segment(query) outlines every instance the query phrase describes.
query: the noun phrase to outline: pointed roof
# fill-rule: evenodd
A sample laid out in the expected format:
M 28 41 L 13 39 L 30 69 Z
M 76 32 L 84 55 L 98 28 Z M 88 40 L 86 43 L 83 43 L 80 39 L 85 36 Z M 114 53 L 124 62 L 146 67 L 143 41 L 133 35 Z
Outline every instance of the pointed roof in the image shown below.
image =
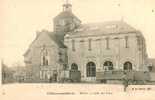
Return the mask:
M 59 48 L 68 48 L 64 45 L 62 36 L 57 35 L 55 32 L 50 32 L 46 30 L 42 30 L 42 31 L 37 33 L 37 35 L 35 39 L 30 45 L 31 46 L 38 38 L 41 34 L 47 34 L 51 40 L 52 40 L 57 44 Z M 25 56 L 29 53 L 30 49 L 30 46 L 25 53 L 22 55 Z
M 47 31 L 48 30 L 43 30 L 36 36 L 39 37 L 40 35 L 40 34 L 44 33 L 42 34 L 47 34 L 50 38 L 52 40 L 61 48 L 66 48 L 66 46 L 64 45 L 62 36 L 58 35 L 56 34 L 58 33 Z
M 79 18 L 75 16 L 72 12 L 72 7 L 71 2 L 70 4 L 68 0 L 66 0 L 62 6 L 63 7 L 63 11 L 59 13 L 55 18 L 54 16 L 54 20 L 58 19 L 61 18 L 59 19 L 64 18 L 74 18 L 80 21 L 81 22 Z

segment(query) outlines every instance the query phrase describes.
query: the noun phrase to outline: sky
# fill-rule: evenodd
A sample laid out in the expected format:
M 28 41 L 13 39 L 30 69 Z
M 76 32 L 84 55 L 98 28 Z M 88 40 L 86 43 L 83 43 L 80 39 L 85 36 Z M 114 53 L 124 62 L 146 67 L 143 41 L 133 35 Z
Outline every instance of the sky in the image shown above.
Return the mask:
M 36 31 L 40 31 L 44 29 L 51 31 L 53 30 L 53 18 L 62 11 L 62 4 L 66 1 L 62 0 L 0 0 L 0 57 L 1 61 L 3 59 L 4 63 L 10 66 L 11 66 L 18 63 L 24 65 L 24 62 L 23 55 L 28 48 L 31 42 L 35 39 L 36 33 Z M 69 0 L 71 3 L 73 7 L 73 12 L 77 17 L 81 19 L 82 23 L 102 22 L 106 21 L 117 20 L 123 20 L 138 30 L 140 30 L 143 34 L 146 40 L 147 50 L 148 55 L 152 58 L 154 57 L 155 59 L 155 45 L 154 47 L 155 39 L 155 1 L 153 0 Z

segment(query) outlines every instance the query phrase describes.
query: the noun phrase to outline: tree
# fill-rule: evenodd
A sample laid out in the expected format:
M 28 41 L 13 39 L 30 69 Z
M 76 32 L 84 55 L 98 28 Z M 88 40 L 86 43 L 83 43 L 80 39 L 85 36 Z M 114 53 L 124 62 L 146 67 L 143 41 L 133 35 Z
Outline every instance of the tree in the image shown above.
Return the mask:
M 14 82 L 13 77 L 13 73 L 14 73 L 12 69 L 11 71 L 11 67 L 10 69 L 6 64 L 5 65 L 2 59 L 1 63 L 2 69 L 2 84 L 10 83 Z

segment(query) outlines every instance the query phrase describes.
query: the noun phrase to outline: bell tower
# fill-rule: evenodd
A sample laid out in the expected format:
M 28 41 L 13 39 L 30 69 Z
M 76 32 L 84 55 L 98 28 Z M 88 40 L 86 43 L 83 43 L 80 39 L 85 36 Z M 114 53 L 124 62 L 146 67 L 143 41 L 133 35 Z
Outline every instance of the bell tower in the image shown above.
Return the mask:
M 64 37 L 67 32 L 69 32 L 73 31 L 73 30 L 81 25 L 81 23 L 80 19 L 73 14 L 72 10 L 72 6 L 69 2 L 68 0 L 65 0 L 65 2 L 62 6 L 63 10 L 62 8 L 62 12 L 61 12 L 53 19 L 54 31 L 56 34 L 62 37 Z

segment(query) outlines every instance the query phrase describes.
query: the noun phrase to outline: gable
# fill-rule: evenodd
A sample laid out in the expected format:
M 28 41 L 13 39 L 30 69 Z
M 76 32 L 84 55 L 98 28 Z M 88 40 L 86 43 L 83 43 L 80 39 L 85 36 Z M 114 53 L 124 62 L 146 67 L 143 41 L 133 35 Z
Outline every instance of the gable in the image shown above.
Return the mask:
M 56 43 L 55 44 L 54 40 L 52 40 L 49 36 L 47 32 L 40 32 L 42 33 L 38 33 L 38 35 L 37 35 L 35 40 L 34 40 L 30 46 L 31 47 L 40 47 L 44 45 L 51 46 L 53 46 L 58 47 Z
M 44 45 L 49 46 L 53 46 L 57 48 L 59 46 L 54 42 L 55 41 L 51 39 L 47 33 L 48 32 L 38 32 L 36 37 L 35 38 L 29 46 L 29 47 L 26 52 L 25 52 L 23 56 L 27 56 L 31 51 L 32 48 L 36 47 L 40 47 Z M 51 34 L 52 34 L 52 33 L 51 32 Z
M 66 46 L 64 45 L 62 37 L 58 35 L 55 35 L 57 34 L 53 32 L 49 32 L 45 30 L 42 31 L 37 33 L 37 35 L 33 42 L 31 43 L 28 49 L 24 54 L 25 57 L 28 53 L 29 55 L 29 53 L 31 49 L 31 48 L 36 47 L 40 47 L 44 45 L 58 48 L 66 48 Z

